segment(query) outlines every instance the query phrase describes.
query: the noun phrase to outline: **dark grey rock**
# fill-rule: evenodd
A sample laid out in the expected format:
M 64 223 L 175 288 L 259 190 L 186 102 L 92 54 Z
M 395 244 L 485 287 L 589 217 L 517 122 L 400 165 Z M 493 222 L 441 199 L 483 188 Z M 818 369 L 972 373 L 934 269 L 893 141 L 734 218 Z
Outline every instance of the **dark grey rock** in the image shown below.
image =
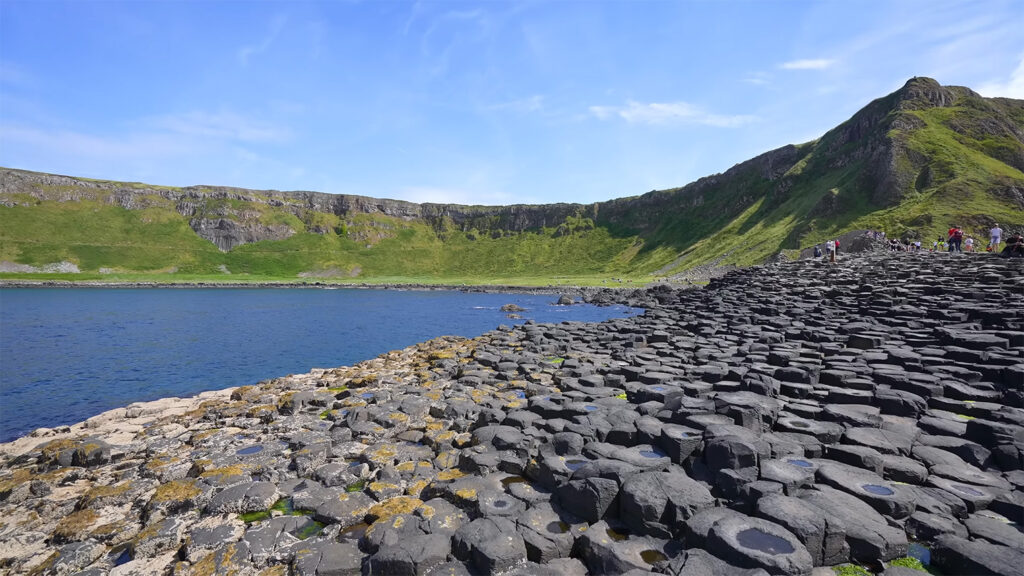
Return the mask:
M 683 523 L 700 510 L 713 506 L 715 501 L 708 489 L 692 479 L 680 470 L 669 472 L 648 472 L 635 475 L 623 484 L 619 498 L 619 515 L 635 534 L 648 534 L 659 537 L 667 538 L 672 536 L 672 527 Z
M 381 547 L 377 552 L 370 557 L 367 563 L 367 572 L 371 575 L 396 575 L 418 576 L 427 573 L 431 568 L 441 565 L 446 561 L 451 548 L 451 538 L 440 534 L 421 534 L 405 538 L 397 545 Z
M 469 562 L 479 571 L 490 574 L 505 570 L 524 560 L 527 553 L 523 538 L 517 533 L 515 523 L 505 518 L 480 518 L 461 526 L 452 538 L 452 552 L 458 559 Z
M 718 556 L 742 567 L 751 568 L 762 568 L 770 574 L 789 575 L 809 575 L 812 567 L 812 557 L 802 542 L 790 531 L 777 524 L 761 518 L 737 516 L 727 516 L 714 523 L 709 533 L 707 544 L 708 550 Z
M 1010 548 L 993 544 L 983 541 L 972 541 L 952 535 L 942 535 L 937 538 L 931 549 L 931 564 L 945 573 L 958 574 L 1013 576 L 1024 576 L 1024 550 Z
M 757 501 L 757 515 L 781 526 L 793 533 L 804 545 L 811 555 L 814 566 L 829 566 L 847 561 L 849 557 L 849 548 L 846 542 L 845 526 L 837 520 L 828 518 L 818 509 L 796 498 L 777 495 L 770 495 Z
M 904 531 L 893 527 L 877 512 L 865 502 L 852 495 L 828 487 L 820 486 L 816 489 L 798 497 L 821 511 L 829 518 L 840 521 L 846 528 L 847 539 L 850 549 L 851 559 L 863 562 L 887 561 L 905 555 L 907 550 L 908 544 Z
M 619 483 L 615 480 L 597 477 L 578 480 L 573 480 L 557 489 L 556 494 L 559 504 L 569 512 L 589 522 L 595 522 L 603 518 L 609 510 L 615 510 L 618 501 Z

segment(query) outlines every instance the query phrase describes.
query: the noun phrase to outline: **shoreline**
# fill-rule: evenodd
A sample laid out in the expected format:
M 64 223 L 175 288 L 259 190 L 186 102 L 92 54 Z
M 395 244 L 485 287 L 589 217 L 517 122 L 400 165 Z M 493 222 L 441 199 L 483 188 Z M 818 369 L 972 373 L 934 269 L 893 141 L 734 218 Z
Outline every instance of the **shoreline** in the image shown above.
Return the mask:
M 152 282 L 138 281 L 48 280 L 14 279 L 0 279 L 0 288 L 210 288 L 228 288 L 232 289 L 249 288 L 352 289 L 439 291 L 450 291 L 496 293 L 538 293 L 542 294 L 583 293 L 600 291 L 623 292 L 632 292 L 645 290 L 652 285 L 608 286 L 553 285 L 540 286 L 505 284 L 450 284 L 402 283 L 338 283 L 305 281 L 291 282 L 258 281 L 250 282 Z
M 172 396 L 149 401 L 136 402 L 102 412 L 77 423 L 49 428 L 42 427 L 9 441 L 0 443 L 0 458 L 15 458 L 28 452 L 43 443 L 74 438 L 82 435 L 101 436 L 107 441 L 115 445 L 130 442 L 134 436 L 156 421 L 180 415 L 196 409 L 204 402 L 225 400 L 240 386 L 201 392 L 193 396 L 181 397 Z

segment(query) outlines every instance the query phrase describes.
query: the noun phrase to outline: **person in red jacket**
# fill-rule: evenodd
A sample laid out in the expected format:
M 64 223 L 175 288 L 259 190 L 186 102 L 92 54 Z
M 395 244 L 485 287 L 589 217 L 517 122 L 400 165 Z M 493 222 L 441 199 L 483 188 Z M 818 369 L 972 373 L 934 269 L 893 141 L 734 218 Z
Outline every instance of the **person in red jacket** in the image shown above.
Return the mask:
M 948 232 L 948 252 L 962 252 L 962 248 L 961 246 L 963 238 L 963 231 L 959 227 L 954 225 Z

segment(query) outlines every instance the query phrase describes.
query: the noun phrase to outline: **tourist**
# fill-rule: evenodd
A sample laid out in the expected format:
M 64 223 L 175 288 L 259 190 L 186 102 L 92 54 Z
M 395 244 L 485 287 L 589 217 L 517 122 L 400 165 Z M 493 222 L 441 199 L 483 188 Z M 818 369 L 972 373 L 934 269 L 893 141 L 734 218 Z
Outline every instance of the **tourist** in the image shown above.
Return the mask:
M 922 242 L 919 240 L 914 243 L 915 249 L 915 251 L 919 251 L 918 252 L 922 250 Z
M 836 241 L 832 240 L 828 240 L 826 244 L 826 249 L 827 257 L 829 262 L 836 262 Z
M 949 251 L 952 252 L 962 253 L 963 230 L 958 226 L 954 226 L 951 230 L 949 241 Z
M 813 254 L 814 258 L 818 258 L 822 257 L 822 252 L 820 246 L 821 245 L 815 245 L 814 247 Z
M 1014 233 L 1008 240 L 1005 247 L 1000 255 L 1005 258 L 1024 258 L 1024 237 L 1019 233 Z
M 998 223 L 994 223 L 993 227 L 990 231 L 990 247 L 992 252 L 998 253 L 999 249 L 999 245 L 1001 240 L 1002 230 L 999 226 Z
M 973 252 L 973 248 L 974 242 L 973 238 L 969 235 L 964 242 L 965 251 L 968 252 Z

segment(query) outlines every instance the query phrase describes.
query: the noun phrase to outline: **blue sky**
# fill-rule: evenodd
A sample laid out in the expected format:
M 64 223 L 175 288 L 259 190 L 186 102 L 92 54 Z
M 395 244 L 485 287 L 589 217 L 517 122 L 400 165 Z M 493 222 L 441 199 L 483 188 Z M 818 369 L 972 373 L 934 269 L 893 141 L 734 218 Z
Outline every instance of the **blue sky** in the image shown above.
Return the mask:
M 521 2 L 69 2 L 0 0 L 0 165 L 70 175 L 168 185 L 216 184 L 265 189 L 325 191 L 422 201 L 491 204 L 597 201 L 682 185 L 779 146 L 815 139 L 870 101 L 896 89 L 912 76 L 932 76 L 944 84 L 967 85 L 987 96 L 1024 97 L 1024 4 L 1017 1 L 875 1 Z

